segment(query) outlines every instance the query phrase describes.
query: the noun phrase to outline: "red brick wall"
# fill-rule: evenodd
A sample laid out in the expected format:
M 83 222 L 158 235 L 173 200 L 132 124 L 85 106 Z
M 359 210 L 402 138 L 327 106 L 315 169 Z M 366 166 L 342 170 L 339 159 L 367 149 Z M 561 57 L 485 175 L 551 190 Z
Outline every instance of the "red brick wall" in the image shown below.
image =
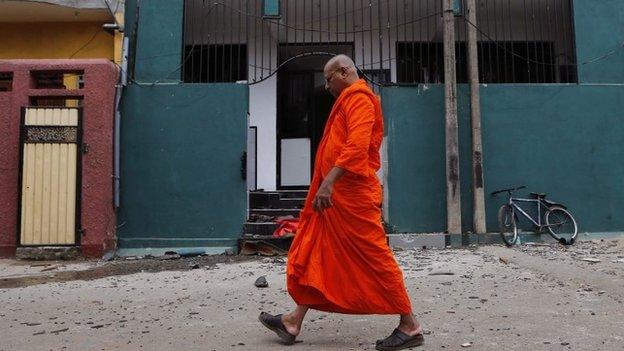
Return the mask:
M 115 87 L 118 76 L 117 68 L 106 60 L 95 59 L 91 60 L 0 60 L 0 72 L 13 72 L 13 84 L 12 91 L 0 93 L 0 191 L 0 256 L 12 256 L 19 243 L 17 234 L 19 183 L 19 129 L 21 114 L 21 107 L 28 106 L 31 96 L 79 97 L 83 98 L 83 142 L 89 145 L 88 153 L 82 155 L 81 226 L 83 230 L 80 239 L 80 247 L 85 256 L 96 257 L 115 247 L 115 214 L 113 206 L 113 126 Z M 30 72 L 35 70 L 68 71 L 84 71 L 84 89 L 74 90 L 35 89 Z

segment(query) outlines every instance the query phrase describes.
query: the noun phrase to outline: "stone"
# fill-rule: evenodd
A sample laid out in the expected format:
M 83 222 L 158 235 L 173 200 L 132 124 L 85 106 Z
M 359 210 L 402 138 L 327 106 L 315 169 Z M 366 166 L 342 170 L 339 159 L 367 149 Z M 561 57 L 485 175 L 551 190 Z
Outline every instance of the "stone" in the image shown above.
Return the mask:
M 428 275 L 432 276 L 445 275 L 455 275 L 455 273 L 448 271 L 435 271 L 428 274 Z
M 260 276 L 262 277 L 257 278 L 254 284 L 256 287 L 261 288 L 265 288 L 269 286 L 269 285 L 267 281 L 265 276 Z

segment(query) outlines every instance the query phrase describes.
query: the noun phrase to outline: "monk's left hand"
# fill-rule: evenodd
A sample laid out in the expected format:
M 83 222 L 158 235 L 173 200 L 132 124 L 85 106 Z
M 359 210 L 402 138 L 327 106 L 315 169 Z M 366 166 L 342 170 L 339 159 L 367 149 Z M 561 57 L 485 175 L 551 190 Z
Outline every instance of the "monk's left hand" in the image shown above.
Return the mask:
M 331 200 L 331 196 L 333 188 L 333 184 L 329 183 L 330 182 L 323 181 L 318 190 L 313 201 L 313 206 L 314 210 L 320 212 L 328 208 L 334 206 Z

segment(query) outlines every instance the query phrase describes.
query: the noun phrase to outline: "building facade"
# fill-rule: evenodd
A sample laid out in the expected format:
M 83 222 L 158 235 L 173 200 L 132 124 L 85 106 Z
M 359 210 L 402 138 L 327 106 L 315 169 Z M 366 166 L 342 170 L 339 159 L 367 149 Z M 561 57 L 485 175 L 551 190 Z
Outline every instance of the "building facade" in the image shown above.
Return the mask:
M 127 1 L 126 16 L 131 52 L 129 73 L 134 83 L 126 89 L 122 127 L 121 205 L 118 218 L 120 248 L 136 249 L 199 246 L 219 251 L 235 247 L 247 216 L 247 191 L 303 189 L 309 184 L 314 154 L 331 101 L 323 89 L 322 65 L 330 54 L 348 53 L 382 98 L 386 122 L 382 177 L 385 191 L 385 219 L 392 233 L 438 233 L 446 231 L 443 58 L 441 1 L 320 1 L 165 1 L 146 2 Z M 469 90 L 466 84 L 466 32 L 470 25 L 478 28 L 482 123 L 484 188 L 486 193 L 508 186 L 525 185 L 567 204 L 575 214 L 582 232 L 616 232 L 624 229 L 624 222 L 615 211 L 624 201 L 620 145 L 624 74 L 623 29 L 624 6 L 617 1 L 546 0 L 538 1 L 477 1 L 477 24 L 466 21 L 461 5 L 455 19 L 459 109 L 460 167 L 457 171 L 461 186 L 463 232 L 472 231 L 470 124 Z M 487 230 L 497 230 L 496 212 L 503 199 L 486 196 Z
M 0 212 L 0 256 L 13 256 L 17 250 L 28 251 L 33 248 L 47 247 L 77 249 L 85 256 L 100 257 L 105 253 L 116 249 L 115 227 L 116 223 L 113 191 L 114 119 L 116 107 L 116 86 L 119 80 L 119 71 L 115 64 L 121 64 L 124 3 L 120 1 L 63 1 L 44 0 L 40 1 L 0 1 L 0 44 L 3 48 L 0 52 L 0 128 L 3 132 L 0 150 L 0 198 L 2 205 Z

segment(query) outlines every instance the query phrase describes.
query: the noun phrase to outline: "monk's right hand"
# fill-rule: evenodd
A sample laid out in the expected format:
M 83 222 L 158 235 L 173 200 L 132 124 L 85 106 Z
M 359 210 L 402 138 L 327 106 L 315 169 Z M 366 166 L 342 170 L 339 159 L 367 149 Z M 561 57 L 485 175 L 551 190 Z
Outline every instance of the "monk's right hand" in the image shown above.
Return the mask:
M 329 183 L 324 181 L 319 188 L 317 192 L 313 201 L 313 206 L 314 210 L 318 212 L 322 212 L 323 210 L 333 206 L 331 199 L 332 189 L 333 191 L 333 185 Z

